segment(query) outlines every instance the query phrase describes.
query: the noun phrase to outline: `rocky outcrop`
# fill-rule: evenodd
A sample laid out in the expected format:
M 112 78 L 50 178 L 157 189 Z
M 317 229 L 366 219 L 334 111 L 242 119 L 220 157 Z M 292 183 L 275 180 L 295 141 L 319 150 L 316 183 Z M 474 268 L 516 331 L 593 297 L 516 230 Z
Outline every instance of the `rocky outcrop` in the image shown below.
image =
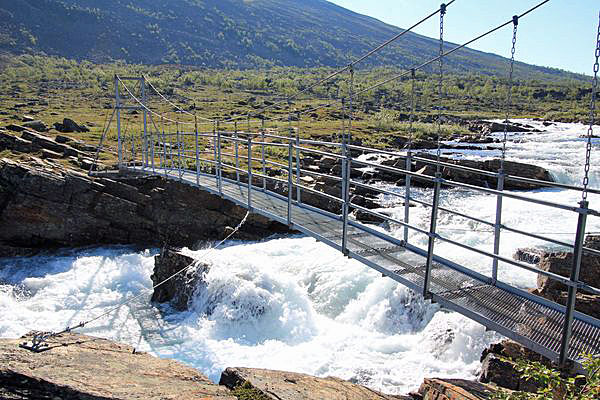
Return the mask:
M 41 353 L 34 353 L 18 346 L 30 338 L 26 337 L 19 339 L 0 339 L 0 399 L 56 399 L 73 400 L 77 399 L 98 400 L 121 399 L 171 399 L 184 400 L 199 399 L 236 400 L 229 390 L 212 382 L 196 370 L 174 361 L 159 359 L 144 353 L 137 352 L 133 347 L 90 336 L 70 333 L 49 340 L 49 349 Z
M 495 392 L 495 388 L 482 383 L 461 379 L 443 379 L 433 378 L 435 379 L 426 378 L 420 387 L 416 397 L 425 400 L 481 400 L 489 398 Z
M 504 340 L 499 343 L 493 344 L 482 352 L 481 360 L 482 364 L 479 376 L 479 381 L 485 383 L 492 383 L 506 389 L 530 392 L 535 392 L 539 389 L 536 382 L 523 378 L 517 370 L 515 361 L 525 359 L 530 361 L 539 362 L 550 367 L 552 363 L 550 360 L 534 352 L 511 340 Z
M 387 395 L 347 381 L 332 377 L 324 378 L 319 378 L 303 374 L 289 372 L 249 368 L 227 368 L 221 375 L 220 384 L 232 389 L 243 386 L 256 388 L 266 399 L 279 400 L 320 400 L 324 399 L 331 400 L 387 400 L 410 399 L 412 397 Z
M 32 157 L 19 162 L 0 158 L 0 227 L 0 245 L 7 252 L 0 255 L 11 255 L 10 248 L 47 248 L 110 244 L 135 244 L 154 246 L 166 243 L 176 246 L 195 246 L 199 241 L 223 238 L 228 227 L 237 225 L 245 214 L 245 210 L 226 200 L 190 186 L 158 177 L 144 178 L 124 178 L 116 177 L 91 178 L 84 174 L 67 168 L 56 162 Z M 287 232 L 288 228 L 253 213 L 236 237 L 241 239 L 254 240 L 269 236 L 277 232 Z
M 497 178 L 449 167 L 442 167 L 440 171 L 443 179 L 482 187 L 497 188 Z M 528 164 L 510 161 L 505 161 L 504 170 L 507 175 L 552 182 L 554 181 L 549 171 L 541 167 Z M 441 157 L 440 161 L 460 167 L 466 167 L 489 172 L 498 172 L 501 163 L 500 159 L 484 160 L 475 160 L 453 159 Z M 405 181 L 403 173 L 381 169 L 365 173 L 362 177 L 369 182 L 376 182 L 381 181 L 398 185 L 404 185 Z M 503 187 L 507 190 L 532 190 L 546 187 L 542 184 L 517 181 L 507 178 Z M 435 166 L 425 161 L 417 160 L 411 165 L 411 171 L 433 178 L 437 170 Z M 404 158 L 398 157 L 390 157 L 379 161 L 382 165 L 402 170 L 406 169 L 406 162 Z M 434 184 L 429 180 L 420 179 L 414 176 L 411 183 L 416 186 L 431 186 Z M 417 157 L 433 160 L 437 157 L 424 153 L 418 153 Z
M 159 255 L 155 256 L 155 265 L 151 278 L 154 287 L 155 286 L 176 274 L 176 276 L 158 287 L 154 290 L 151 301 L 160 303 L 170 303 L 175 310 L 182 311 L 187 310 L 193 294 L 201 280 L 203 275 L 209 270 L 210 266 L 205 263 L 196 263 L 195 259 L 184 254 L 177 250 L 173 250 L 166 248 Z

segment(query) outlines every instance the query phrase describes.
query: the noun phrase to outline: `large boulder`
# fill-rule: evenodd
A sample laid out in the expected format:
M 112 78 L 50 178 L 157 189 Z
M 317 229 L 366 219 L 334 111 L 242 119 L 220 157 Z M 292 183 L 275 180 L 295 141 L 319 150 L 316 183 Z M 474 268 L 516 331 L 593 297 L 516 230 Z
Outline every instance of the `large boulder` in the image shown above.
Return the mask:
M 31 121 L 22 123 L 23 128 L 32 129 L 38 132 L 44 132 L 48 131 L 48 128 L 42 121 L 37 120 Z
M 198 284 L 200 284 L 202 277 L 211 267 L 207 264 L 198 262 L 193 258 L 186 255 L 178 251 L 168 249 L 164 249 L 163 252 L 155 257 L 155 265 L 151 278 L 154 286 L 168 279 L 170 279 L 158 287 L 154 290 L 151 300 L 160 303 L 170 303 L 173 308 L 179 311 L 183 311 L 187 310 L 191 299 Z
M 56 122 L 53 127 L 58 131 L 64 133 L 78 133 L 89 132 L 89 128 L 84 125 L 80 125 L 71 119 L 67 118 L 64 118 L 62 123 Z

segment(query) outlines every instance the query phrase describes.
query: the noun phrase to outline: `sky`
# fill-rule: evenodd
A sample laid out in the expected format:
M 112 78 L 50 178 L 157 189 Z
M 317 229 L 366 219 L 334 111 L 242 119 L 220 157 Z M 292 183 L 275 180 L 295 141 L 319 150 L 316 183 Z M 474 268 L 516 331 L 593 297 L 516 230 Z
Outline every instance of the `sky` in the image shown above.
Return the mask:
M 520 20 L 515 58 L 519 61 L 537 65 L 553 67 L 592 76 L 600 9 L 600 0 L 550 0 L 549 2 Z M 543 0 L 456 0 L 448 9 L 445 18 L 445 40 L 455 43 L 461 44 L 529 9 Z M 438 8 L 442 1 L 438 0 L 328 0 L 331 2 L 359 13 L 371 16 L 389 24 L 404 28 L 409 27 Z M 470 47 L 479 50 L 509 57 L 511 44 L 512 24 L 503 29 L 474 43 Z M 439 38 L 439 16 L 435 16 L 414 30 L 414 32 L 431 37 Z

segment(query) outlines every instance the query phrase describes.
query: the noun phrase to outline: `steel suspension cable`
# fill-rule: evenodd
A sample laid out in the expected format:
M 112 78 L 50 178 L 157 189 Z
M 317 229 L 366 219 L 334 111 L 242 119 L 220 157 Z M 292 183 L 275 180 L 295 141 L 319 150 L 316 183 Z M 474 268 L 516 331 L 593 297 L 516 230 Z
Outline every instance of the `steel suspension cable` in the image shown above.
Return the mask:
M 345 67 L 341 68 L 322 79 L 310 85 L 306 88 L 289 97 L 292 100 L 320 85 L 327 82 L 350 69 L 355 65 L 363 61 L 399 39 L 443 10 L 441 6 L 440 8 L 431 13 L 410 27 L 363 55 L 356 60 L 351 62 Z M 255 116 L 284 103 L 288 100 L 286 99 L 274 103 L 259 110 L 253 114 Z M 443 5 L 444 9 L 456 1 L 457 0 L 450 0 L 449 2 Z M 236 119 L 243 118 L 241 117 L 233 117 L 223 122 L 230 122 Z
M 596 100 L 596 94 L 598 86 L 598 73 L 600 69 L 600 12 L 599 14 L 599 22 L 597 34 L 595 56 L 595 61 L 593 69 L 594 73 L 592 84 L 592 91 L 590 105 L 590 123 L 587 134 L 587 138 L 585 160 L 584 175 L 583 182 L 582 201 L 587 202 L 589 179 L 589 175 L 591 160 L 592 141 L 593 133 L 593 127 L 595 122 Z
M 185 110 L 174 103 L 164 96 L 149 80 L 146 75 L 142 75 L 142 76 L 155 93 L 171 106 L 175 108 L 179 111 L 186 114 L 197 118 L 203 120 L 207 121 L 211 121 L 210 119 L 198 116 L 194 113 L 188 112 L 190 111 Z
M 52 338 L 65 333 L 69 333 L 76 329 L 82 328 L 114 312 L 140 298 L 147 295 L 147 292 L 143 292 L 129 299 L 122 302 L 116 306 L 92 318 L 78 324 L 74 326 L 70 326 L 59 332 L 39 332 L 34 335 L 32 350 L 36 351 L 43 347 L 44 342 Z M 154 290 L 194 267 L 198 266 L 202 260 L 206 259 L 208 255 L 212 254 L 216 250 L 237 233 L 246 222 L 251 211 L 247 211 L 244 217 L 232 231 L 223 239 L 214 246 L 209 249 L 202 257 L 194 261 L 184 268 L 173 274 L 157 284 L 153 285 L 151 290 Z
M 439 60 L 440 58 L 445 57 L 473 43 L 478 40 L 495 32 L 514 22 L 512 19 L 478 36 L 442 54 L 414 67 L 414 69 L 419 70 Z M 396 80 L 409 74 L 410 69 L 388 79 L 366 88 L 361 91 L 357 95 L 374 89 Z M 538 8 L 549 2 L 551 0 L 545 0 L 517 16 L 520 19 L 529 14 Z

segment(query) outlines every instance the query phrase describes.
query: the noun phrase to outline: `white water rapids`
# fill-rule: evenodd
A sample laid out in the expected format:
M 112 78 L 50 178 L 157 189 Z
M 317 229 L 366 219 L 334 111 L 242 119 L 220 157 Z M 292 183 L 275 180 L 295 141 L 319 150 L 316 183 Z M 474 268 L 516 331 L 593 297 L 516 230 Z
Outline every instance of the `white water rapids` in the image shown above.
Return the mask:
M 180 313 L 164 312 L 149 303 L 154 250 L 140 252 L 124 247 L 83 249 L 33 257 L 0 260 L 0 337 L 17 337 L 31 330 L 58 330 L 88 319 L 139 293 L 147 295 L 81 331 L 85 333 L 121 341 L 161 357 L 173 358 L 195 367 L 215 381 L 226 366 L 244 366 L 287 370 L 348 379 L 388 393 L 405 393 L 418 387 L 424 377 L 435 376 L 473 378 L 478 370 L 481 351 L 500 336 L 460 315 L 427 303 L 406 289 L 356 261 L 346 259 L 334 250 L 308 237 L 295 236 L 250 243 L 233 242 L 209 255 L 208 260 L 214 265 L 206 277 L 207 288 L 195 297 L 192 310 Z M 584 139 L 577 138 L 586 132 L 586 127 L 578 124 L 554 124 L 544 134 L 510 135 L 507 158 L 548 168 L 559 182 L 579 185 L 583 176 Z M 571 242 L 574 237 L 576 214 L 506 199 L 503 222 L 513 227 Z M 439 225 L 440 232 L 459 241 L 491 251 L 494 236 L 488 227 L 442 213 Z M 455 189 L 445 191 L 441 205 L 493 222 L 496 202 L 495 196 L 471 193 Z M 492 260 L 440 242 L 435 252 L 489 274 Z M 578 192 L 552 189 L 525 193 L 530 196 L 575 206 L 582 196 Z M 521 287 L 535 287 L 535 275 L 501 264 L 501 279 Z M 501 252 L 510 258 L 516 248 L 540 245 L 537 240 L 503 232 Z M 598 189 L 600 181 L 598 143 L 595 139 L 590 186 Z M 418 207 L 411 209 L 411 220 L 427 229 L 429 209 Z M 499 151 L 463 151 L 462 158 L 498 157 Z M 587 231 L 600 231 L 599 218 L 590 218 Z M 598 208 L 600 197 L 590 194 L 591 208 Z M 425 239 L 415 234 L 411 239 L 424 247 Z M 418 192 L 424 198 L 430 197 L 430 191 L 423 189 Z M 189 252 L 201 258 L 206 250 Z M 392 229 L 399 238 L 403 231 Z M 403 215 L 403 208 L 397 207 L 398 215 Z M 392 207 L 395 200 L 385 198 Z

